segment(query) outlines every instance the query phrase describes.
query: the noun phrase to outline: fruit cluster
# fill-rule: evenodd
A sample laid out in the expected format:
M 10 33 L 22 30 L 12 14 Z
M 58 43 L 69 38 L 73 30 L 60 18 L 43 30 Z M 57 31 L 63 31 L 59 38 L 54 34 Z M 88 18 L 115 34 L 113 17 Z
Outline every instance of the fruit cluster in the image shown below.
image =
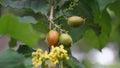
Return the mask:
M 52 46 L 58 45 L 58 42 L 63 45 L 66 46 L 71 46 L 72 42 L 73 42 L 71 36 L 66 32 L 61 32 L 63 31 L 60 32 L 56 30 L 51 30 L 48 32 L 47 39 L 48 43 L 51 47 Z M 67 22 L 69 26 L 70 25 L 72 27 L 78 27 L 85 22 L 85 19 L 81 18 L 83 17 L 75 16 L 71 16 L 73 17 L 69 17 Z M 60 28 L 59 27 L 59 29 L 60 29 Z M 60 33 L 60 34 L 59 35 L 59 33 Z
M 68 46 L 72 44 L 72 40 L 71 36 L 67 33 L 61 33 L 59 37 L 59 33 L 55 30 L 51 30 L 48 32 L 47 39 L 47 40 L 50 46 L 54 46 L 58 45 L 58 42 L 63 45 L 66 46 Z

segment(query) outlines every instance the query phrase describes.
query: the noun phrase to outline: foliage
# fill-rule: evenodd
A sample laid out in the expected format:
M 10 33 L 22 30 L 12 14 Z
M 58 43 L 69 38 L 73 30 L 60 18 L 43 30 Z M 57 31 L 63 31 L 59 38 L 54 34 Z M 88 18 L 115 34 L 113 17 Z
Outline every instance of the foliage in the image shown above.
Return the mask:
M 9 49 L 5 51 L 1 51 L 0 54 L 0 67 L 5 68 L 22 68 L 20 67 L 25 68 L 24 61 L 24 56 L 19 54 L 15 51 L 11 49 Z
M 11 36 L 11 37 L 16 39 L 17 40 L 23 41 L 24 42 L 30 46 L 33 47 L 31 46 L 36 45 L 37 42 L 40 37 L 39 38 L 39 34 L 36 33 L 32 28 L 31 24 L 21 22 L 20 23 L 16 17 L 10 14 L 7 14 L 3 16 L 0 20 L 0 33 L 3 35 L 7 35 Z

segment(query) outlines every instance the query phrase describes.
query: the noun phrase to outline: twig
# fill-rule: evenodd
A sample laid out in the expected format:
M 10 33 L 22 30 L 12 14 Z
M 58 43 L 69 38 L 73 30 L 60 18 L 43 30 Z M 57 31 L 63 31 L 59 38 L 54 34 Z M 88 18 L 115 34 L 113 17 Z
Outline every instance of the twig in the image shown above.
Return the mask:
M 54 17 L 53 19 L 54 13 L 54 0 L 50 0 L 51 6 L 49 19 L 50 23 L 49 21 L 49 28 L 51 31 L 52 27 L 53 26 L 54 26 L 59 29 L 60 29 L 61 32 L 67 32 L 64 30 L 60 28 L 62 27 L 55 24 L 54 23 Z M 64 15 L 65 17 L 65 12 Z M 67 11 L 66 10 L 66 12 L 67 12 Z
M 49 19 L 50 20 L 49 24 L 49 28 L 52 29 L 52 24 L 54 23 L 53 20 L 54 8 L 54 0 L 50 0 L 51 6 Z

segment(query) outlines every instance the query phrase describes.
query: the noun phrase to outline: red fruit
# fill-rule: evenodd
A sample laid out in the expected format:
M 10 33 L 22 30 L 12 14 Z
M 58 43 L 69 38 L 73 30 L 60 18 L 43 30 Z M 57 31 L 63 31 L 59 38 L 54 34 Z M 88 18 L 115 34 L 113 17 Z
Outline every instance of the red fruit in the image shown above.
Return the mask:
M 58 32 L 54 30 L 50 30 L 48 33 L 47 38 L 47 40 L 50 46 L 53 46 L 58 42 L 59 38 L 59 33 Z

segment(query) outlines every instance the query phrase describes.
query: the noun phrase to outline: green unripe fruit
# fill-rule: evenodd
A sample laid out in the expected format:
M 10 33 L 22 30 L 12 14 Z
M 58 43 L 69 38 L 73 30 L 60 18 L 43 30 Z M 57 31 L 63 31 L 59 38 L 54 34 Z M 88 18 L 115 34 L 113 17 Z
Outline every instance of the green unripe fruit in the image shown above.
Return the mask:
M 65 45 L 66 46 L 71 46 L 72 42 L 73 43 L 72 39 L 70 35 L 66 33 L 62 33 L 60 36 L 59 40 L 61 44 Z
M 86 20 L 81 17 L 77 16 L 73 16 L 68 18 L 68 23 L 67 21 L 68 25 L 70 25 L 72 27 L 78 27 L 85 22 L 85 21 Z

